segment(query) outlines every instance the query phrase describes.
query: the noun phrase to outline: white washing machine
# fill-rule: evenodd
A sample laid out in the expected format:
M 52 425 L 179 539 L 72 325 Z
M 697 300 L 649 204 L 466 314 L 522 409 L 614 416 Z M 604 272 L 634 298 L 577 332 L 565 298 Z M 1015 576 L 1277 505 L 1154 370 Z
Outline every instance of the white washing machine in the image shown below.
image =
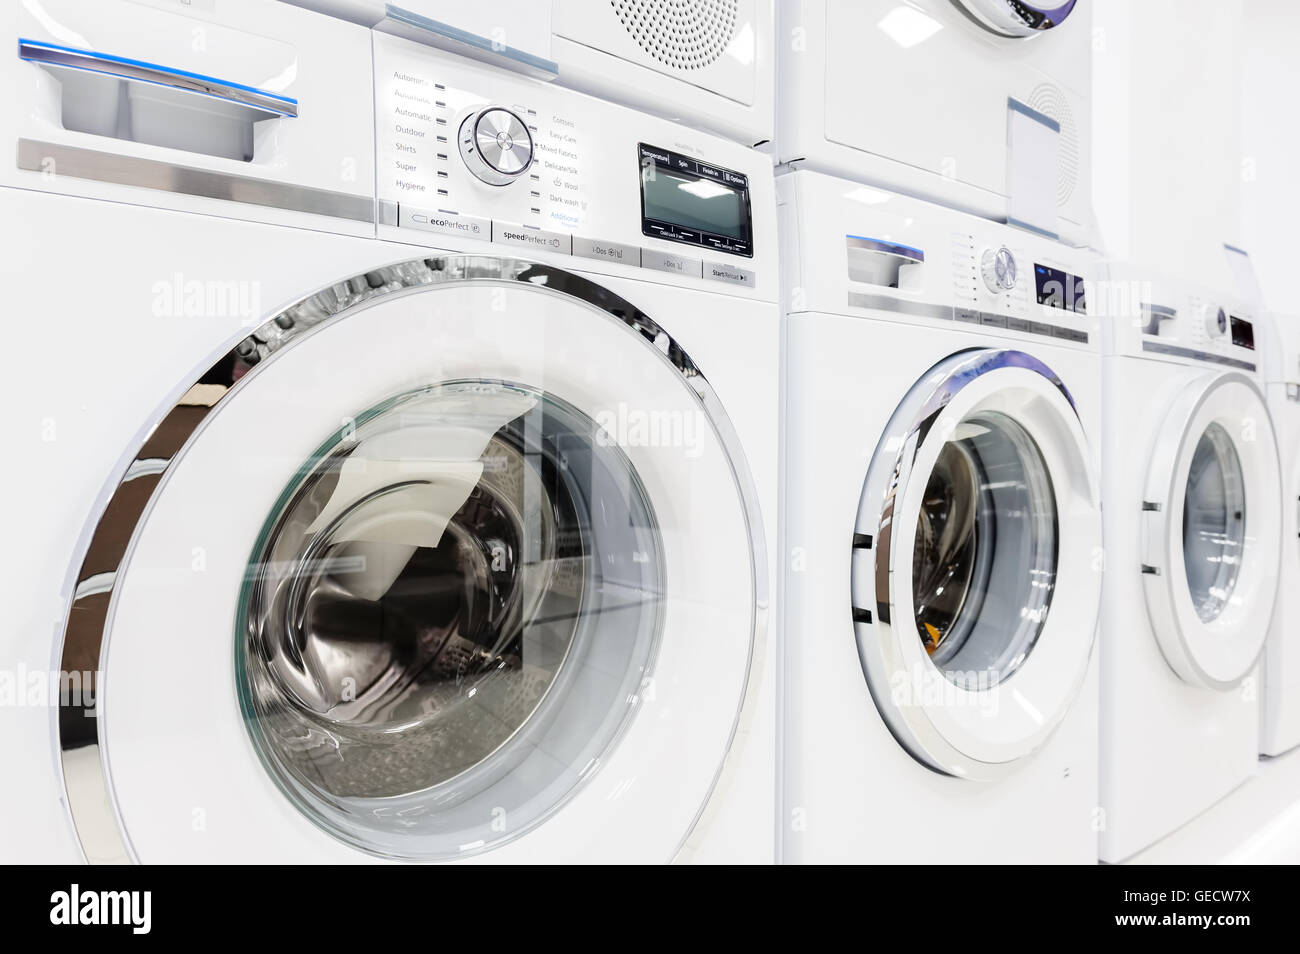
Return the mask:
M 774 0 L 493 0 L 489 3 L 468 4 L 460 0 L 286 0 L 293 3 L 488 62 L 497 67 L 526 74 L 624 104 L 698 128 L 713 131 L 749 146 L 773 139 L 775 85 Z
M 1099 856 L 1110 863 L 1124 860 L 1189 821 L 1251 776 L 1257 768 L 1259 719 L 1258 661 L 1273 613 L 1282 533 L 1281 490 L 1277 445 L 1266 402 L 1254 320 L 1231 296 L 1208 288 L 1166 281 L 1136 267 L 1109 266 L 1105 310 L 1103 495 L 1106 519 L 1107 573 L 1102 625 L 1101 808 L 1104 813 Z
M 5 379 L 5 403 L 20 410 L 2 489 L 19 507 L 2 567 L 11 585 L 0 667 L 33 693 L 6 711 L 0 741 L 21 780 L 4 791 L 4 860 L 190 862 L 423 860 L 536 861 L 771 861 L 774 856 L 774 658 L 768 569 L 775 524 L 779 348 L 773 182 L 768 158 L 732 143 L 387 35 L 293 7 L 235 0 L 182 15 L 135 3 L 44 3 L 40 19 L 9 7 L 0 22 L 26 55 L 5 62 L 0 127 L 17 146 L 17 165 L 0 171 L 4 276 L 17 314 L 9 342 L 24 358 Z M 252 44 L 267 57 L 220 56 Z M 394 117 L 422 98 L 424 117 Z
M 1300 745 L 1300 316 L 1272 313 L 1259 323 L 1266 332 L 1266 354 L 1262 355 L 1269 407 L 1279 445 L 1282 481 L 1282 540 L 1278 595 L 1263 660 L 1263 705 L 1261 709 L 1260 753 L 1274 757 Z
M 801 172 L 777 177 L 790 310 L 786 323 L 781 551 L 784 567 L 783 856 L 793 862 L 1095 862 L 1096 853 L 1097 682 L 1093 651 L 1101 592 L 1101 523 L 1096 441 L 1100 415 L 1100 343 L 1083 289 L 1093 266 L 1088 254 L 985 220 L 823 175 Z
M 779 5 L 778 55 L 781 80 L 777 116 L 777 159 L 794 167 L 841 175 L 1003 221 L 1016 218 L 1081 245 L 1092 239 L 1089 157 L 1091 36 L 1087 1 L 1059 0 L 1034 4 L 1008 0 L 799 0 Z M 1008 196 L 1031 197 L 1026 206 Z

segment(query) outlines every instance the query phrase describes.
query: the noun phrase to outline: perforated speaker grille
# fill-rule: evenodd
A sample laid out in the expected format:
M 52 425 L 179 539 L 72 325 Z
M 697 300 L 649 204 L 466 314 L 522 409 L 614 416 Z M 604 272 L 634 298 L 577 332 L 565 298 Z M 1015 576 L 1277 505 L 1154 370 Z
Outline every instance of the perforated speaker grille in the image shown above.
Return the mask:
M 677 70 L 690 71 L 707 67 L 719 58 L 732 40 L 737 21 L 737 0 L 611 0 L 611 5 L 625 28 L 646 54 L 662 64 Z
M 1026 104 L 1060 123 L 1058 183 L 1057 181 L 1057 206 L 1065 206 L 1075 190 L 1079 175 L 1079 134 L 1077 124 L 1068 100 L 1060 88 L 1050 83 L 1041 83 L 1030 92 Z

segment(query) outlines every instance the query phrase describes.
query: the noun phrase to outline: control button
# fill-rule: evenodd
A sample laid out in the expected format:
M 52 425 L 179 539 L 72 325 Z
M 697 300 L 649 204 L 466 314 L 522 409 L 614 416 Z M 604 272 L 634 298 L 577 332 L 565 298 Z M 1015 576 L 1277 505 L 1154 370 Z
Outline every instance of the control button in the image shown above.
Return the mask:
M 991 292 L 998 294 L 1011 290 L 1015 287 L 1017 279 L 1017 266 L 1015 258 L 1009 249 L 1004 246 L 995 250 L 990 248 L 984 252 L 981 261 L 982 276 L 986 285 Z
M 1008 318 L 1005 316 L 987 312 L 981 312 L 980 317 L 980 324 L 988 326 L 1007 327 Z
M 1089 342 L 1089 336 L 1087 332 L 1077 329 L 1061 327 L 1055 327 L 1053 330 L 1053 336 L 1060 339 L 1084 343 Z
M 642 254 L 642 267 L 697 278 L 701 278 L 703 274 L 701 260 L 694 258 L 647 249 L 643 249 Z
M 677 227 L 653 222 L 644 223 L 643 233 L 672 241 L 679 241 L 694 244 L 700 244 L 700 236 L 698 232 Z
M 729 282 L 747 287 L 754 287 L 756 279 L 754 271 L 738 268 L 727 264 L 705 261 L 703 265 L 703 277 L 707 279 Z
M 491 239 L 494 243 L 538 249 L 564 254 L 570 254 L 572 250 L 572 238 L 570 234 L 529 228 L 493 221 Z
M 512 182 L 530 168 L 534 157 L 534 143 L 526 122 L 515 113 L 501 106 L 487 106 L 469 115 L 461 125 L 458 137 L 461 155 L 470 171 L 482 181 L 495 186 L 503 186 Z
M 955 307 L 953 315 L 954 319 L 958 321 L 973 323 L 980 323 L 981 319 L 981 314 L 978 310 L 962 307 Z
M 1210 339 L 1221 337 L 1226 334 L 1228 327 L 1228 321 L 1224 309 L 1209 304 L 1205 310 L 1205 330 Z
M 710 248 L 720 251 L 731 253 L 739 253 L 745 250 L 730 239 L 715 236 L 707 235 L 703 237 L 703 244 Z
M 641 248 L 634 246 L 574 236 L 572 240 L 572 254 L 581 257 L 603 260 L 634 266 L 641 266 Z
M 485 218 L 438 211 L 414 211 L 402 206 L 399 210 L 399 225 L 416 228 L 445 235 L 459 236 L 487 241 L 491 234 L 491 221 Z

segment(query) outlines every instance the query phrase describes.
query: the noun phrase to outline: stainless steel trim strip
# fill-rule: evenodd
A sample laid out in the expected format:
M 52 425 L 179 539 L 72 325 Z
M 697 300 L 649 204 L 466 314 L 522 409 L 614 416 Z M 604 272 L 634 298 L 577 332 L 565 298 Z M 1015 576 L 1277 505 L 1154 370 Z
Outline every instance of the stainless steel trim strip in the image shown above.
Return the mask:
M 1152 341 L 1143 341 L 1143 351 L 1180 357 L 1187 357 L 1225 366 L 1253 372 L 1257 370 L 1257 364 L 1244 360 L 1205 352 L 1195 349 Z
M 370 196 L 329 191 L 191 167 L 160 161 L 22 138 L 18 140 L 17 167 L 26 171 L 44 172 L 51 169 L 60 176 L 131 186 L 199 197 L 219 199 L 298 212 L 306 212 L 373 224 L 375 217 L 375 202 Z
M 949 306 L 926 302 L 918 302 L 889 296 L 850 291 L 847 296 L 847 304 L 852 307 L 869 309 L 943 320 L 953 320 L 989 326 L 1005 327 L 1018 332 L 1088 344 L 1090 339 L 1089 332 L 969 308 Z
M 514 258 L 454 255 L 409 260 L 361 273 L 327 287 L 282 310 L 213 358 L 200 386 L 189 386 L 179 403 L 157 415 L 133 461 L 118 475 L 106 507 L 95 515 L 63 626 L 61 668 L 81 672 L 87 659 L 101 667 L 106 635 L 111 623 L 119 571 L 152 504 L 157 488 L 211 413 L 278 354 L 321 326 L 340 320 L 387 299 L 473 283 L 513 284 L 581 303 L 640 338 L 649 360 L 666 361 L 694 394 L 725 451 L 746 517 L 755 600 L 744 698 L 731 729 L 731 746 L 738 730 L 752 722 L 768 636 L 769 572 L 764 524 L 756 488 L 738 436 L 717 395 L 693 360 L 656 321 L 627 301 L 585 277 L 553 267 Z M 134 857 L 116 817 L 96 723 L 93 739 L 85 720 L 95 718 L 78 698 L 60 701 L 59 738 L 66 801 L 84 853 L 93 861 L 128 862 Z M 715 794 L 736 772 L 735 758 L 724 758 L 702 807 L 674 852 L 680 854 L 701 818 L 717 808 Z M 92 859 L 86 844 L 99 846 Z
M 375 28 L 475 59 L 503 66 L 531 77 L 547 81 L 553 80 L 558 76 L 559 66 L 555 62 L 491 40 L 388 2 L 385 6 L 385 18 Z
M 1060 237 L 1057 232 L 1037 226 L 1031 223 L 1012 217 L 1007 217 L 1007 224 L 1016 227 L 1034 234 L 1040 235 L 1057 241 Z
M 220 99 L 248 108 L 258 114 L 255 118 L 297 118 L 299 105 L 295 100 L 239 84 L 164 66 L 83 50 L 19 39 L 19 58 L 45 66 L 90 71 L 131 81 L 144 82 Z
M 932 318 L 940 320 L 953 320 L 953 307 L 925 302 L 916 302 L 884 295 L 871 294 L 851 291 L 848 295 L 847 302 L 849 306 Z

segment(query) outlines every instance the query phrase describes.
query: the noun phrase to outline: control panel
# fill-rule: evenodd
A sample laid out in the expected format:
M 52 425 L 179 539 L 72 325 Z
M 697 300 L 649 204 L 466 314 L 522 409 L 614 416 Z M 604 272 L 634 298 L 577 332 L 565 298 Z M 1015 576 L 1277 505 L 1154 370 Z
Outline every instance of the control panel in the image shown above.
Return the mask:
M 1106 270 L 1108 317 L 1112 352 L 1236 367 L 1245 370 L 1256 370 L 1261 359 L 1257 351 L 1256 321 L 1252 314 L 1228 293 L 1179 281 L 1172 281 L 1126 264 L 1111 264 Z
M 1060 256 L 1067 250 L 1033 240 L 1014 229 L 992 225 L 986 228 L 972 227 L 953 234 L 954 295 L 961 304 L 958 310 L 971 320 L 1020 332 L 1082 342 L 1090 341 L 1085 278 L 1079 265 L 1065 265 Z
M 776 295 L 771 159 L 739 145 L 547 83 L 493 69 L 398 37 L 375 33 L 377 161 L 381 237 L 438 247 L 454 240 L 480 241 L 535 253 L 573 257 L 756 291 L 768 262 L 768 295 Z
M 1095 255 L 1087 250 L 1072 248 L 1039 235 L 913 198 L 810 172 L 796 172 L 779 180 L 779 198 L 787 214 L 796 217 L 788 225 L 798 237 L 798 254 L 783 258 L 788 283 L 809 311 L 861 313 L 908 322 L 961 322 L 979 325 L 997 336 L 1042 338 L 1100 350 L 1099 326 L 1089 298 L 1096 271 Z
M 1139 323 L 1144 341 L 1183 346 L 1204 353 L 1210 361 L 1216 355 L 1236 355 L 1254 361 L 1250 356 L 1255 350 L 1254 320 L 1238 309 L 1207 292 L 1189 290 L 1171 300 L 1174 304 L 1163 304 L 1154 300 L 1142 302 Z

